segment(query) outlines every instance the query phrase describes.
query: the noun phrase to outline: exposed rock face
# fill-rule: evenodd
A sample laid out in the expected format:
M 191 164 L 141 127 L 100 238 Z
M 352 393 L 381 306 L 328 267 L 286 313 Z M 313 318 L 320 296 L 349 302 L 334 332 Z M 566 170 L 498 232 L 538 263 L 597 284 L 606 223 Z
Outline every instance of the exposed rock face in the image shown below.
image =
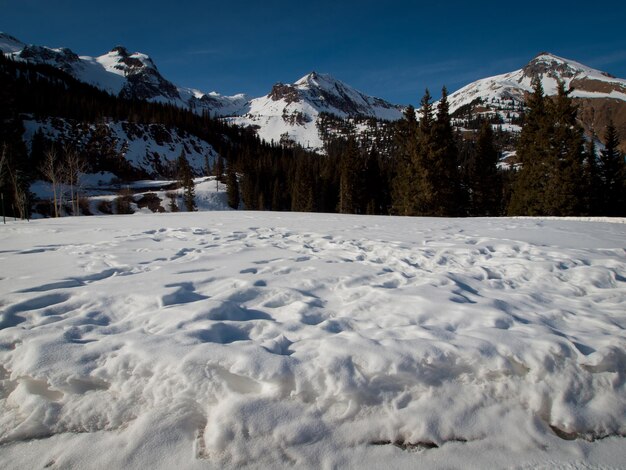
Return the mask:
M 52 49 L 44 47 L 30 45 L 23 48 L 19 54 L 20 58 L 34 63 L 51 65 L 64 71 L 71 74 L 74 68 L 80 61 L 79 56 L 67 48 L 56 49 Z
M 595 99 L 584 98 L 575 100 L 579 105 L 579 117 L 585 129 L 588 134 L 594 134 L 604 142 L 604 134 L 607 124 L 612 120 L 620 136 L 620 150 L 626 154 L 626 102 L 615 99 Z
M 271 91 L 268 96 L 274 101 L 284 100 L 288 104 L 299 102 L 300 98 L 297 89 L 293 85 L 278 83 L 273 86 Z

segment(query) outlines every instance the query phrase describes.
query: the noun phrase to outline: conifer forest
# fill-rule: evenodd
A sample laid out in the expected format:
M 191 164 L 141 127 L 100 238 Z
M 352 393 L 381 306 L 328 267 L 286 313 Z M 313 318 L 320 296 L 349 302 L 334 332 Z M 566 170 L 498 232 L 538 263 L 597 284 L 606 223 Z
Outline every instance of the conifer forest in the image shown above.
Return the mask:
M 319 128 L 324 144 L 323 152 L 314 152 L 292 142 L 262 142 L 251 129 L 232 125 L 226 120 L 169 105 L 113 96 L 79 81 L 53 67 L 13 61 L 0 54 L 0 187 L 5 215 L 28 218 L 37 203 L 28 189 L 34 180 L 71 184 L 80 172 L 111 171 L 123 180 L 156 177 L 175 179 L 184 190 L 185 210 L 195 210 L 193 176 L 203 176 L 190 168 L 183 152 L 173 165 L 156 165 L 150 174 L 130 166 L 102 123 L 120 121 L 126 126 L 157 123 L 209 142 L 220 158 L 210 163 L 208 156 L 203 174 L 214 175 L 227 185 L 229 206 L 258 210 L 418 216 L 626 216 L 626 167 L 615 127 L 611 122 L 594 138 L 585 135 L 577 116 L 577 108 L 562 83 L 556 96 L 546 97 L 539 80 L 535 81 L 518 120 L 522 130 L 512 136 L 487 119 L 475 118 L 470 125 L 459 126 L 462 110 L 451 115 L 445 86 L 437 103 L 426 90 L 417 109 L 408 105 L 400 121 L 369 120 L 368 132 L 355 133 L 358 119 L 341 119 L 331 114 L 321 116 Z M 37 119 L 62 119 L 76 127 L 91 125 L 97 130 L 79 146 L 65 135 L 55 140 L 37 133 L 28 147 L 23 140 L 25 116 Z M 503 166 L 500 160 L 504 150 L 514 151 L 514 158 Z M 59 215 L 55 203 L 48 215 Z

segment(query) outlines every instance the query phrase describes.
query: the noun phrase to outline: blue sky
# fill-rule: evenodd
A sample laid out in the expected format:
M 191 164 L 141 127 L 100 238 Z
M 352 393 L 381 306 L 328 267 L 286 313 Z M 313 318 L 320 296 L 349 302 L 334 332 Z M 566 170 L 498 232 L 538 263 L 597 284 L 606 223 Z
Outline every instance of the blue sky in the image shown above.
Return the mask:
M 183 0 L 174 1 L 6 0 L 0 0 L 0 29 L 28 43 L 69 48 L 82 55 L 101 55 L 117 45 L 149 54 L 165 77 L 177 84 L 225 94 L 244 92 L 254 96 L 266 94 L 275 82 L 293 82 L 312 70 L 328 73 L 366 93 L 400 104 L 417 104 L 426 87 L 436 96 L 444 83 L 451 92 L 474 80 L 520 68 L 539 52 L 548 51 L 626 78 L 626 2 L 610 1 L 577 3 L 569 1 L 483 2 L 432 2 L 382 0 L 334 1 L 323 0 L 209 1 Z

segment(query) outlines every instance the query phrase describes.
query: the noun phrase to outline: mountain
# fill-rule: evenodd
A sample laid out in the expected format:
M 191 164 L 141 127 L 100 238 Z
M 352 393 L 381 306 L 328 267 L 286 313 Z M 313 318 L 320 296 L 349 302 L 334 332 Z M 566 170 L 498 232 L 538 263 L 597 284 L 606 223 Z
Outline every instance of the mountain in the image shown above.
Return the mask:
M 230 119 L 234 123 L 257 128 L 258 135 L 264 140 L 278 142 L 292 141 L 312 149 L 322 149 L 323 143 L 318 127 L 320 114 L 325 113 L 332 114 L 341 118 L 368 117 L 384 120 L 396 120 L 402 117 L 402 107 L 391 104 L 381 99 L 366 95 L 327 74 L 312 72 L 291 84 L 276 83 L 268 95 L 251 100 L 248 112 L 243 116 Z
M 0 50 L 15 60 L 50 65 L 66 72 L 79 80 L 121 97 L 173 104 L 197 112 L 227 118 L 229 122 L 253 128 L 261 139 L 284 144 L 296 143 L 314 150 L 323 150 L 325 139 L 346 131 L 340 131 L 336 120 L 348 121 L 348 128 L 360 135 L 375 132 L 382 125 L 369 122 L 365 118 L 387 121 L 401 119 L 403 107 L 364 94 L 327 74 L 313 72 L 290 84 L 276 83 L 267 95 L 252 99 L 244 94 L 226 96 L 178 86 L 162 76 L 152 59 L 146 54 L 129 51 L 121 45 L 98 57 L 80 56 L 69 49 L 29 45 L 5 33 L 0 33 Z M 626 151 L 626 81 L 574 61 L 548 53 L 541 53 L 519 70 L 478 80 L 449 95 L 450 109 L 459 128 L 476 128 L 479 119 L 486 117 L 506 131 L 518 132 L 525 99 L 531 90 L 534 76 L 541 79 L 546 95 L 556 94 L 558 80 L 573 90 L 571 94 L 579 106 L 579 117 L 587 133 L 603 139 L 605 126 L 612 118 L 620 135 L 622 151 Z
M 206 112 L 213 116 L 230 117 L 229 122 L 253 127 L 261 138 L 269 142 L 294 142 L 313 149 L 322 150 L 323 143 L 318 126 L 320 114 L 324 113 L 336 115 L 341 118 L 356 117 L 370 117 L 386 120 L 400 119 L 403 107 L 364 94 L 327 74 L 311 73 L 292 84 L 276 83 L 268 95 L 250 100 L 244 93 L 226 97 L 215 92 L 207 93 L 197 90 L 178 86 L 162 76 L 152 59 L 146 54 L 128 51 L 124 46 L 117 46 L 107 53 L 98 57 L 80 56 L 66 48 L 54 48 L 27 44 L 5 33 L 0 33 L 0 50 L 13 59 L 38 64 L 47 64 L 64 71 L 80 81 L 90 84 L 115 96 L 171 104 L 192 110 L 197 113 Z
M 546 95 L 556 95 L 558 81 L 562 81 L 567 89 L 572 89 L 571 96 L 579 106 L 579 118 L 588 133 L 596 132 L 602 139 L 606 123 L 612 118 L 619 131 L 624 145 L 626 145 L 626 80 L 614 77 L 607 73 L 589 67 L 572 60 L 562 58 L 549 53 L 541 53 L 520 69 L 504 74 L 478 80 L 451 94 L 449 98 L 451 112 L 461 119 L 479 114 L 495 116 L 515 130 L 515 119 L 523 108 L 523 104 L 527 95 L 532 91 L 532 81 L 536 76 L 540 79 Z
M 132 53 L 122 46 L 115 47 L 107 53 L 97 57 L 79 56 L 68 48 L 53 48 L 35 45 L 28 45 L 5 33 L 0 33 L 0 50 L 13 59 L 38 64 L 47 64 L 66 72 L 75 78 L 114 95 L 126 98 L 147 100 L 153 102 L 168 103 L 217 116 L 237 114 L 246 104 L 249 98 L 245 95 L 223 96 L 216 93 L 204 93 L 194 89 L 179 87 L 163 77 L 152 60 L 148 55 L 137 52 Z

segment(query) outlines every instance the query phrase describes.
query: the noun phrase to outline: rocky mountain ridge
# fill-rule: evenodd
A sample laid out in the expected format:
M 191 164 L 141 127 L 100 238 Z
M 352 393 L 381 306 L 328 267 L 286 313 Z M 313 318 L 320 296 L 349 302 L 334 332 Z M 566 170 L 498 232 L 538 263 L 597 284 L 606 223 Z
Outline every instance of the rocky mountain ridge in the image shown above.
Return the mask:
M 292 84 L 275 84 L 269 94 L 250 101 L 248 111 L 243 115 L 230 120 L 236 124 L 255 127 L 260 137 L 267 141 L 282 142 L 294 142 L 319 151 L 323 148 L 323 140 L 320 135 L 319 128 L 320 115 L 324 113 L 331 114 L 341 118 L 360 117 L 370 117 L 382 120 L 396 120 L 401 118 L 403 107 L 389 103 L 381 99 L 366 95 L 327 74 L 311 72 Z
M 145 54 L 137 52 L 132 53 L 120 45 L 99 57 L 79 56 L 70 49 L 28 45 L 4 33 L 0 33 L 0 50 L 14 59 L 50 65 L 65 71 L 80 80 L 119 96 L 171 104 L 225 118 L 236 124 L 252 127 L 263 140 L 286 144 L 298 144 L 314 150 L 322 150 L 324 145 L 320 124 L 320 115 L 331 114 L 340 118 L 369 117 L 379 120 L 396 120 L 401 118 L 404 107 L 364 94 L 327 74 L 312 72 L 290 84 L 276 83 L 267 95 L 252 99 L 244 94 L 225 96 L 177 86 L 162 76 L 152 59 Z M 622 149 L 626 151 L 626 81 L 574 61 L 548 53 L 540 53 L 527 64 L 515 71 L 478 80 L 449 95 L 450 109 L 455 115 L 457 127 L 462 128 L 478 117 L 486 117 L 506 131 L 519 131 L 519 120 L 534 77 L 540 77 L 546 95 L 555 95 L 559 80 L 572 90 L 571 95 L 579 105 L 579 118 L 587 133 L 602 138 L 606 124 L 612 119 L 621 135 Z
M 192 109 L 199 113 L 206 112 L 218 116 L 237 114 L 247 103 L 248 97 L 243 94 L 224 96 L 214 92 L 206 93 L 193 89 L 177 86 L 162 76 L 154 62 L 148 55 L 138 52 L 131 53 L 124 46 L 117 46 L 105 54 L 95 57 L 78 55 L 67 48 L 53 48 L 35 45 L 28 45 L 5 33 L 0 33 L 0 51 L 14 59 L 39 64 L 46 64 L 61 69 L 77 79 L 117 96 L 173 104 L 177 106 Z

